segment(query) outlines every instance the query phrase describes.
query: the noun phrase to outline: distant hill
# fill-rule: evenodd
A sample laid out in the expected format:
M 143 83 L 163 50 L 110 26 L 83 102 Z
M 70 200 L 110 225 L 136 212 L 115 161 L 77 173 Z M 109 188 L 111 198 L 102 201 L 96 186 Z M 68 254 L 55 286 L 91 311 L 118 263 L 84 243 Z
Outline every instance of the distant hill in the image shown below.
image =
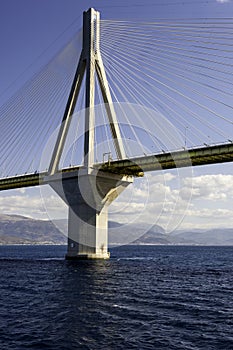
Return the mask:
M 170 235 L 170 241 L 174 244 L 179 244 L 204 245 L 224 245 L 229 246 L 233 245 L 233 228 L 228 228 L 230 229 L 213 229 L 205 231 L 187 231 L 178 233 L 174 232 Z
M 141 225 L 141 226 L 132 225 L 122 226 L 116 223 L 109 222 L 110 231 L 109 232 L 109 244 L 118 244 L 119 241 L 123 242 L 127 240 L 123 237 L 128 237 L 128 243 L 136 245 L 146 245 L 144 244 L 158 245 L 216 245 L 233 246 L 233 228 L 227 229 L 213 229 L 205 231 L 201 230 L 174 232 L 169 234 L 165 233 L 164 229 L 157 225 L 152 226 L 150 229 L 146 229 L 146 226 Z M 114 236 L 111 232 L 112 227 L 114 227 Z M 119 232 L 115 232 L 117 227 L 119 228 Z M 116 240 L 117 233 L 118 235 L 118 241 Z M 136 235 L 137 236 L 134 240 L 133 237 Z M 140 236 L 140 229 L 142 233 Z
M 109 221 L 109 245 L 128 244 L 140 245 L 143 244 L 161 244 L 166 245 L 171 243 L 169 240 L 167 235 L 162 227 L 157 225 L 154 225 L 150 228 L 146 225 L 141 224 L 137 225 L 132 224 L 126 225 L 121 225 L 115 222 Z
M 67 239 L 50 221 L 36 220 L 27 217 L 16 215 L 0 215 L 0 244 L 65 244 L 67 241 Z
M 149 229 L 146 225 L 141 224 L 137 225 L 134 224 L 122 225 L 116 222 L 109 221 L 109 246 L 126 244 L 141 245 L 220 245 L 233 246 L 233 228 L 227 229 L 215 229 L 204 231 L 197 230 L 191 231 L 180 231 L 167 234 L 162 227 L 155 225 Z M 27 217 L 16 215 L 0 215 L 0 245 L 9 244 L 67 244 L 67 235 L 61 233 L 51 221 L 35 220 Z

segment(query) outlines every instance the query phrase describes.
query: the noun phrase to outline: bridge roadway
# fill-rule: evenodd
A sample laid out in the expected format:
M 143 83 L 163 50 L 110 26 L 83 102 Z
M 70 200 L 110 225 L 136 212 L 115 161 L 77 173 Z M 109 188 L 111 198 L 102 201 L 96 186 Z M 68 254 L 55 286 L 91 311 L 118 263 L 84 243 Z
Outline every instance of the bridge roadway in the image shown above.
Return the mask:
M 124 175 L 143 176 L 144 172 L 149 171 L 156 171 L 163 169 L 165 170 L 190 166 L 196 166 L 220 163 L 229 162 L 233 162 L 233 143 L 225 144 L 213 146 L 208 146 L 186 150 L 182 150 L 169 153 L 163 153 L 129 159 L 108 162 L 101 164 L 96 164 L 95 167 L 100 170 Z M 0 191 L 48 184 L 48 172 L 42 172 L 40 173 L 27 174 L 4 178 L 0 179 Z M 80 167 L 76 166 L 76 167 L 65 168 L 59 172 L 65 177 L 73 177 L 78 175 L 78 171 Z

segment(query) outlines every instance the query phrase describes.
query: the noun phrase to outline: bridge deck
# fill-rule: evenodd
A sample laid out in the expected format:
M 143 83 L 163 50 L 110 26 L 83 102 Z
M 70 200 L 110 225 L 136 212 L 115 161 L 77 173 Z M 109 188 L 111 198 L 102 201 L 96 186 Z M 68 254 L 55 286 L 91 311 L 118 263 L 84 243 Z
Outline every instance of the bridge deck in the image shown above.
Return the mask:
M 233 144 L 223 144 L 225 145 L 209 146 L 186 150 L 171 152 L 173 153 L 166 153 L 147 156 L 130 159 L 126 160 L 114 161 L 109 164 L 105 163 L 103 169 L 110 172 L 126 174 L 138 175 L 142 172 L 151 171 L 155 171 L 163 169 L 182 168 L 180 167 L 196 166 L 229 162 L 233 161 Z
M 178 151 L 170 153 L 165 153 L 135 158 L 128 160 L 113 161 L 109 163 L 105 163 L 101 165 L 96 165 L 100 170 L 124 175 L 143 176 L 143 173 L 147 171 L 156 171 L 164 169 L 164 170 L 183 167 L 204 165 L 228 162 L 233 162 L 233 143 L 215 146 L 210 146 L 193 149 Z M 48 175 L 45 171 L 40 173 L 27 174 L 5 178 L 0 179 L 0 191 L 25 187 L 29 187 L 43 185 L 48 183 L 48 179 L 44 178 Z M 73 173 L 77 176 L 77 171 L 80 167 L 71 167 L 73 168 L 62 169 L 62 173 Z

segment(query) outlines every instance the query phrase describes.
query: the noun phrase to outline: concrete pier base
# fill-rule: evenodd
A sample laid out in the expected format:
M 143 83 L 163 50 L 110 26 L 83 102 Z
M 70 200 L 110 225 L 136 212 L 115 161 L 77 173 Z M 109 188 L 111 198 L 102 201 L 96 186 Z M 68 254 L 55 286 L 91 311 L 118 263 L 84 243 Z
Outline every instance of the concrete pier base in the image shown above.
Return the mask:
M 69 207 L 68 226 L 68 245 L 66 259 L 70 260 L 91 259 L 107 259 L 111 256 L 108 251 L 108 207 L 129 184 L 133 182 L 133 178 L 129 176 L 116 175 L 94 170 L 89 174 L 78 172 L 75 177 L 74 174 L 63 174 L 62 178 L 55 174 L 53 179 L 49 181 L 50 185 L 66 203 Z

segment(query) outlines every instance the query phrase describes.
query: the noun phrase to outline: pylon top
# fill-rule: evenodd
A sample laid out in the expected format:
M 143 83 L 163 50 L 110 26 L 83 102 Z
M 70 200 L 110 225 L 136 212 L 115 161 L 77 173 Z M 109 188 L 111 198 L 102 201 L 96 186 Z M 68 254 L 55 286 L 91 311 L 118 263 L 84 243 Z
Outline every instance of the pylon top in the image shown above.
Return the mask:
M 119 126 L 117 120 L 107 79 L 100 51 L 99 41 L 100 39 L 100 13 L 93 8 L 89 8 L 89 10 L 83 13 L 83 46 L 68 100 L 54 150 L 52 156 L 49 168 L 49 174 L 52 175 L 58 171 L 59 162 L 61 158 L 72 115 L 74 111 L 76 103 L 84 76 L 84 72 L 86 72 L 85 81 L 85 106 L 86 110 L 85 117 L 84 159 L 84 167 L 89 171 L 91 171 L 94 163 L 94 150 L 95 128 L 95 115 L 94 111 L 95 101 L 95 73 L 97 75 L 106 111 L 108 118 L 117 157 L 121 159 L 125 158 L 124 146 L 122 140 Z

